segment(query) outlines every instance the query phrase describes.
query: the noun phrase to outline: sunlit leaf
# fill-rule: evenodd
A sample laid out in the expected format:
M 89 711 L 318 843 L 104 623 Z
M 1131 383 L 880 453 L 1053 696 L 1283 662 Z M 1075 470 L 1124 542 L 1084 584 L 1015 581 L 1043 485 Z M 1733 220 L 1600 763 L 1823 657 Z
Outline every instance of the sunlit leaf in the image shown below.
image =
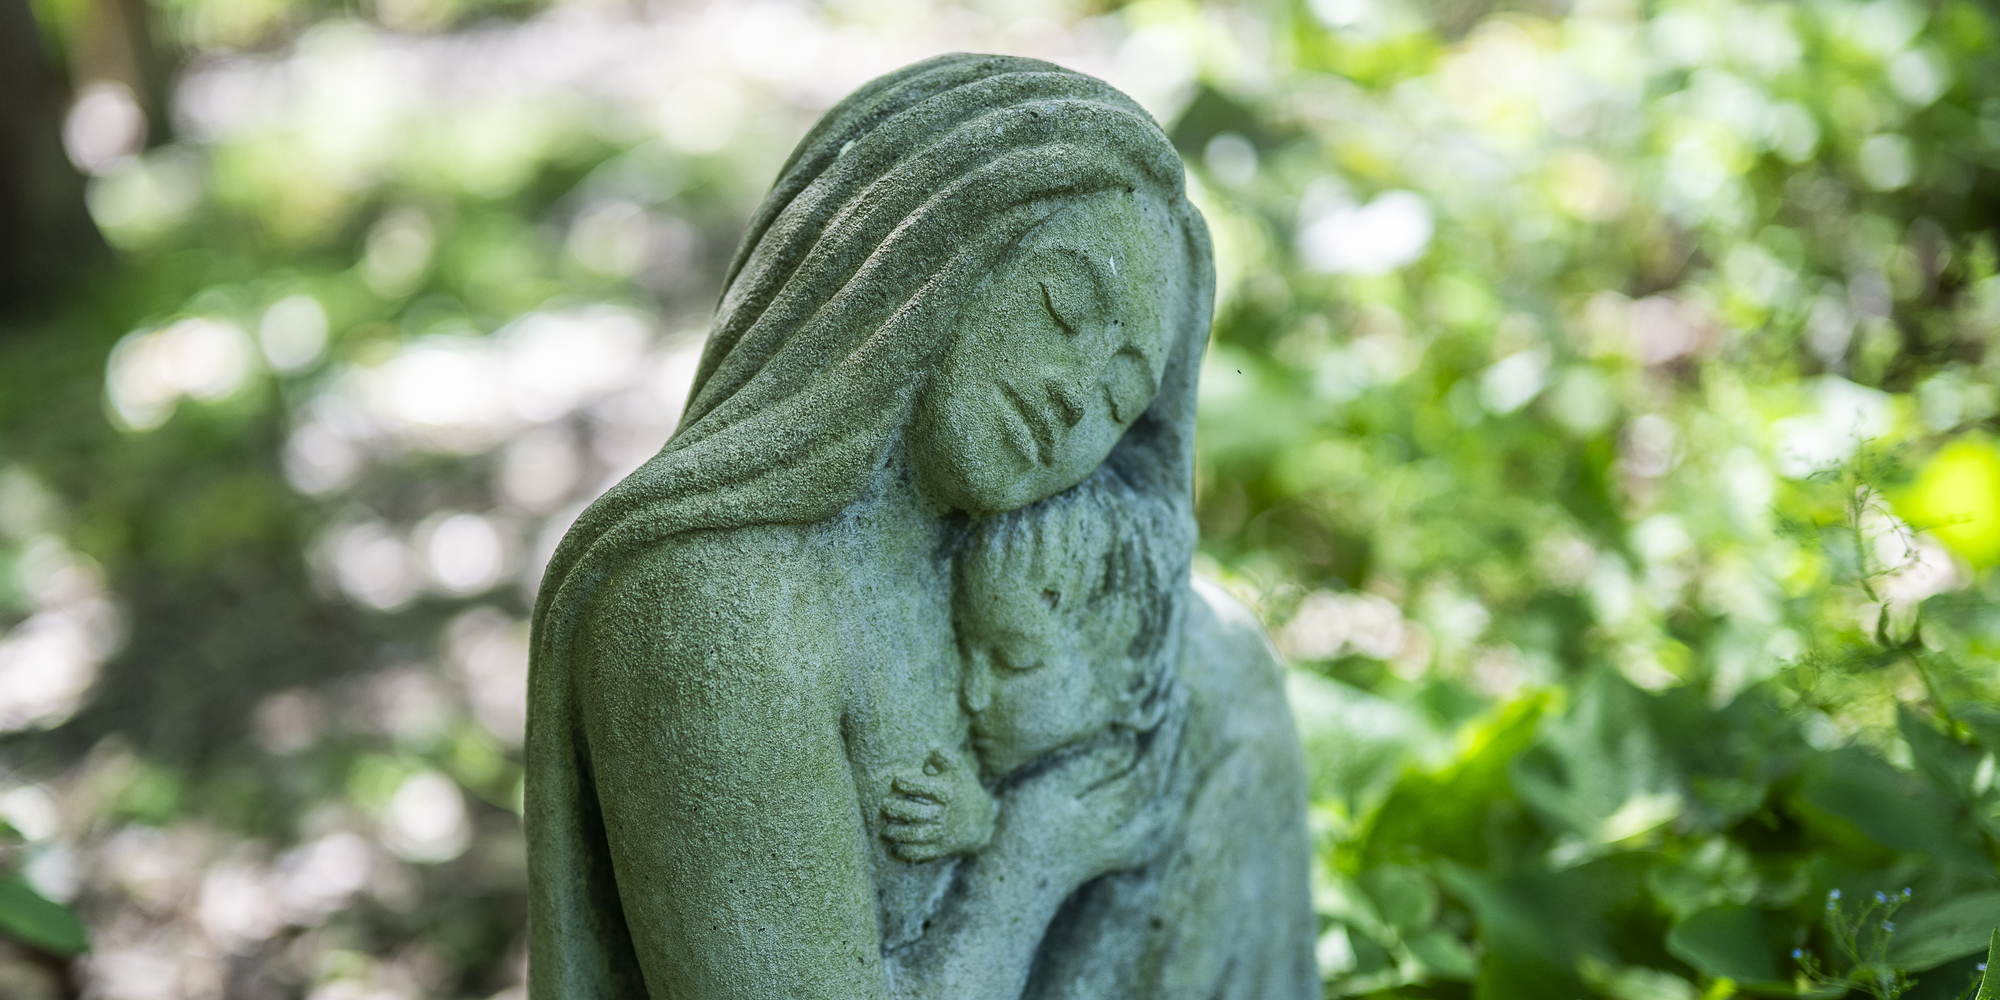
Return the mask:
M 69 909 L 44 897 L 17 874 L 0 875 L 0 934 L 26 945 L 63 957 L 79 954 L 89 949 L 88 937 L 82 925 Z
M 1975 566 L 1989 566 L 2000 560 L 2000 451 L 1985 437 L 1967 437 L 1955 441 L 1939 450 L 1921 469 L 1917 478 L 1898 504 L 1899 511 L 1914 524 L 1927 529 Z

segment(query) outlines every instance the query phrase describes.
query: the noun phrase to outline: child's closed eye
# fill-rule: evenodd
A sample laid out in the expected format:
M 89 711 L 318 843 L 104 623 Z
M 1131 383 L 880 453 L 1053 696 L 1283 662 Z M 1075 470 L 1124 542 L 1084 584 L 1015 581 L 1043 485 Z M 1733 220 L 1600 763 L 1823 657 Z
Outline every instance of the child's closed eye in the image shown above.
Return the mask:
M 1044 664 L 1044 660 L 1030 651 L 1009 650 L 1005 647 L 995 647 L 993 654 L 994 663 L 1003 669 L 1015 672 L 1025 672 L 1041 668 Z

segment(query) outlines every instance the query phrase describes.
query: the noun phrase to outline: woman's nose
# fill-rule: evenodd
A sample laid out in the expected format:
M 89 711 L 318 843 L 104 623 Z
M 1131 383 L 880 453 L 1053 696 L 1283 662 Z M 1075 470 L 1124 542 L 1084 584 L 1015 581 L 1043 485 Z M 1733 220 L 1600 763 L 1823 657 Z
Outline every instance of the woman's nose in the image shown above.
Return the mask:
M 1087 408 L 1087 389 L 1068 387 L 1059 382 L 1050 382 L 1048 389 L 1049 395 L 1061 416 L 1062 421 L 1066 427 L 1073 428 L 1082 420 Z

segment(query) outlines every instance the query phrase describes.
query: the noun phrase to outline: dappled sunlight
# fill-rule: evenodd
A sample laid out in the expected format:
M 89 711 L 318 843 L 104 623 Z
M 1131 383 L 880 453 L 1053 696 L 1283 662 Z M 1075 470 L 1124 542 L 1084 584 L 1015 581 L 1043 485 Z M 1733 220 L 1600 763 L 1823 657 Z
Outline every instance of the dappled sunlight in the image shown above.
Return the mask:
M 735 242 L 786 153 L 825 108 L 876 75 L 947 50 L 1028 54 L 1106 78 L 1157 116 L 1181 153 L 1218 257 L 1217 319 L 1200 379 L 1197 566 L 1261 615 L 1282 655 L 1312 784 L 1320 965 L 1331 995 L 1517 996 L 1704 997 L 1799 988 L 1803 958 L 1729 950 L 1747 919 L 1830 956 L 1822 894 L 1916 886 L 1909 923 L 1946 942 L 1936 976 L 1971 971 L 1950 908 L 1993 915 L 2000 644 L 2000 450 L 1995 443 L 2000 261 L 1989 219 L 2000 141 L 1991 13 L 1961 0 L 1512 4 L 1313 0 L 1309 3 L 461 0 L 188 0 L 151 8 L 179 66 L 158 95 L 84 58 L 60 136 L 95 222 L 126 268 L 32 333 L 0 369 L 12 407 L 0 461 L 0 740 L 0 873 L 76 910 L 91 937 L 77 980 L 89 998 L 524 999 L 525 848 L 520 829 L 530 610 L 555 545 L 588 504 L 662 448 L 681 421 Z M 66 53 L 87 5 L 55 0 L 35 8 Z M 0 942 L 0 975 L 47 976 Z

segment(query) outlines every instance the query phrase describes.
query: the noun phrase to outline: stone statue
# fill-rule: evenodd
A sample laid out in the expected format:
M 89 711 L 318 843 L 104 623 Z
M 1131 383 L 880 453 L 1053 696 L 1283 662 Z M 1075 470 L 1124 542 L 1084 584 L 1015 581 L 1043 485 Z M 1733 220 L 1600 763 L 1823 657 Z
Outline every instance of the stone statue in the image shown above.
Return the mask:
M 783 998 L 1302 998 L 1315 995 L 1303 770 L 1269 643 L 1245 609 L 1189 576 L 1194 389 L 1214 294 L 1211 249 L 1173 148 L 1146 112 L 1104 82 L 1033 60 L 952 54 L 870 82 L 828 113 L 795 150 L 737 252 L 682 425 L 664 450 L 585 511 L 553 557 L 535 609 L 526 795 L 531 877 L 531 995 L 535 1000 Z

